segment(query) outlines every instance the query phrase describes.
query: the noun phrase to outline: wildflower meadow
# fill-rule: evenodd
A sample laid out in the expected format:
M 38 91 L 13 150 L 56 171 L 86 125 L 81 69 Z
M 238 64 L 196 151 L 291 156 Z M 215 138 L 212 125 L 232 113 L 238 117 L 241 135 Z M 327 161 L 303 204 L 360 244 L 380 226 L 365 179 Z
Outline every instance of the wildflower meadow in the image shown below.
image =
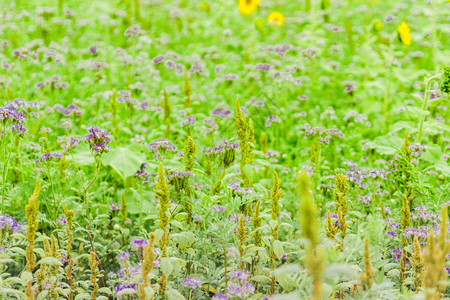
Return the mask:
M 0 0 L 0 299 L 59 299 L 192 300 L 401 299 L 450 300 L 450 164 L 449 105 L 450 85 L 450 1 L 444 0 L 22 0 Z

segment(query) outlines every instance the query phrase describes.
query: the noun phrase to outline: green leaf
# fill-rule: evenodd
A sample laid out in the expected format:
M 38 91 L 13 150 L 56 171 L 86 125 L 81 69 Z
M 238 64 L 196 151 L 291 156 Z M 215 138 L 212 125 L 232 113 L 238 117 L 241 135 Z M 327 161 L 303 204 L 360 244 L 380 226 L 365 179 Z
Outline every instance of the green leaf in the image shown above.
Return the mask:
M 107 153 L 103 154 L 102 159 L 102 164 L 110 166 L 124 179 L 134 175 L 139 169 L 142 164 L 145 160 L 145 155 L 137 150 L 132 149 L 128 147 L 118 147 Z
M 167 300 L 185 300 L 185 297 L 178 292 L 178 291 L 174 289 L 171 289 L 165 292 L 165 296 L 167 297 Z
M 160 268 L 162 272 L 163 272 L 167 279 L 169 277 L 173 270 L 173 266 L 170 259 L 171 258 L 165 257 L 161 259 L 160 264 Z
M 21 255 L 26 256 L 26 251 L 21 248 L 17 247 L 13 247 L 9 249 L 11 251 Z
M 273 243 L 273 250 L 277 258 L 280 259 L 282 258 L 284 254 L 284 250 L 282 245 L 280 241 L 278 240 L 274 240 Z
M 280 273 L 282 274 L 276 274 L 275 277 L 283 289 L 289 292 L 293 290 L 293 289 L 297 287 L 297 282 L 288 275 L 284 273 Z
M 74 150 L 73 154 L 73 158 L 70 156 L 67 157 L 68 160 L 72 160 L 72 159 L 79 165 L 93 165 L 95 164 L 95 160 L 91 153 L 90 149 L 88 145 L 84 143 L 80 143 L 78 147 Z
M 385 136 L 380 136 L 376 138 L 371 142 L 367 143 L 367 146 L 373 149 L 373 148 L 377 150 L 380 154 L 389 155 L 394 155 L 397 151 L 397 149 L 401 147 L 403 144 L 403 139 L 400 138 L 396 136 L 384 135 Z
M 60 260 L 56 258 L 52 257 L 45 257 L 47 258 L 43 258 L 37 263 L 40 264 L 45 264 L 53 266 L 62 266 L 62 264 Z
M 277 227 L 278 225 L 278 221 L 276 220 L 270 220 L 269 223 L 270 228 L 273 229 Z
M 254 170 L 252 166 L 250 165 L 245 165 L 243 168 L 243 170 L 245 174 L 252 183 L 253 180 Z
M 440 147 L 436 145 L 428 145 L 424 153 L 422 154 L 420 158 L 431 163 L 437 163 L 441 162 L 442 153 Z
M 22 278 L 23 283 L 30 282 L 33 280 L 33 276 L 31 272 L 24 271 L 21 275 L 21 280 Z

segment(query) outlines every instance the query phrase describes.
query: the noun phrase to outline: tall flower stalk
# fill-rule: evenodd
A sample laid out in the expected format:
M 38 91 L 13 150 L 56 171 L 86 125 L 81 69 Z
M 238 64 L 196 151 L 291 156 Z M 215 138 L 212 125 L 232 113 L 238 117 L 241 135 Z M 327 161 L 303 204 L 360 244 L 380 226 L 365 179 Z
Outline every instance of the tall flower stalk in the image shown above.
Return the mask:
M 111 150 L 108 144 L 111 142 L 111 135 L 107 132 L 99 128 L 94 126 L 88 128 L 88 134 L 84 137 L 84 141 L 89 144 L 91 152 L 95 160 L 95 173 L 92 179 L 84 189 L 84 194 L 85 210 L 86 218 L 88 226 L 88 230 L 92 252 L 95 256 L 99 265 L 101 271 L 102 269 L 101 262 L 95 250 L 94 241 L 92 234 L 92 229 L 90 216 L 89 211 L 88 196 L 87 198 L 88 192 L 92 185 L 96 180 L 98 176 L 101 163 L 101 158 L 102 154 Z M 102 276 L 102 281 L 104 287 L 106 285 Z
M 319 238 L 319 223 L 317 219 L 317 209 L 315 204 L 308 177 L 306 173 L 302 172 L 297 177 L 297 187 L 300 197 L 299 221 L 304 237 L 310 241 L 306 252 L 307 254 L 307 264 L 308 270 L 313 279 L 313 300 L 322 300 L 322 275 L 324 267 L 324 256 L 323 252 L 317 249 Z

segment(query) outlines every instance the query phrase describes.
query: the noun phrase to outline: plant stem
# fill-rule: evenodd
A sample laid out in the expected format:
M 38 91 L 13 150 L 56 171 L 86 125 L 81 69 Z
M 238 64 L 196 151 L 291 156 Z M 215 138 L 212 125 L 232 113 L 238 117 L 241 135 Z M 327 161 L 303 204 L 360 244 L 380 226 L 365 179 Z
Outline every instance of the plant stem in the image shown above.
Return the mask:
M 91 221 L 89 215 L 89 208 L 87 200 L 87 192 L 97 178 L 101 160 L 101 155 L 99 155 L 95 163 L 95 174 L 93 179 L 92 180 L 84 190 L 84 197 L 86 212 L 86 217 L 88 225 L 88 231 L 90 240 L 91 248 L 96 258 L 99 263 L 99 267 L 102 272 L 102 265 L 100 260 L 95 250 L 93 236 L 92 238 L 91 230 L 92 232 Z M 102 283 L 105 288 L 105 282 L 103 276 L 100 278 L 102 279 Z
M 424 130 L 423 124 L 425 119 L 425 112 L 427 109 L 430 92 L 431 83 L 439 78 L 442 74 L 442 72 L 431 77 L 426 80 L 425 95 L 424 104 L 423 102 L 422 111 L 422 115 L 420 121 L 419 129 L 418 134 L 417 143 L 420 143 L 423 136 Z

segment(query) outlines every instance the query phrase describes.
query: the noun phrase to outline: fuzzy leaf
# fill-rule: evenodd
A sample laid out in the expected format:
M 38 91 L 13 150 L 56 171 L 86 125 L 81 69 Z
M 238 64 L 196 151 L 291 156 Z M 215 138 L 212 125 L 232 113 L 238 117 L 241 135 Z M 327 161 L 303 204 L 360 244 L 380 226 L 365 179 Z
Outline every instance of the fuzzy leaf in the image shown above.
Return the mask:
M 167 279 L 169 277 L 173 270 L 173 266 L 171 261 L 170 258 L 166 257 L 165 257 L 161 259 L 160 264 L 161 271 L 163 272 Z
M 52 257 L 45 257 L 47 258 L 43 258 L 36 264 L 47 264 L 53 266 L 62 266 L 62 264 L 60 260 L 56 258 Z
M 273 243 L 273 249 L 275 254 L 278 259 L 280 259 L 282 258 L 284 254 L 284 250 L 282 245 L 280 241 L 278 240 L 274 240 Z
M 289 292 L 293 290 L 293 289 L 297 287 L 297 282 L 288 275 L 284 273 L 280 274 L 275 275 L 276 280 L 277 280 L 283 289 Z
M 138 151 L 128 147 L 118 147 L 109 152 L 104 154 L 102 158 L 102 164 L 111 166 L 123 179 L 125 179 L 136 174 L 142 164 L 145 160 L 145 155 Z

